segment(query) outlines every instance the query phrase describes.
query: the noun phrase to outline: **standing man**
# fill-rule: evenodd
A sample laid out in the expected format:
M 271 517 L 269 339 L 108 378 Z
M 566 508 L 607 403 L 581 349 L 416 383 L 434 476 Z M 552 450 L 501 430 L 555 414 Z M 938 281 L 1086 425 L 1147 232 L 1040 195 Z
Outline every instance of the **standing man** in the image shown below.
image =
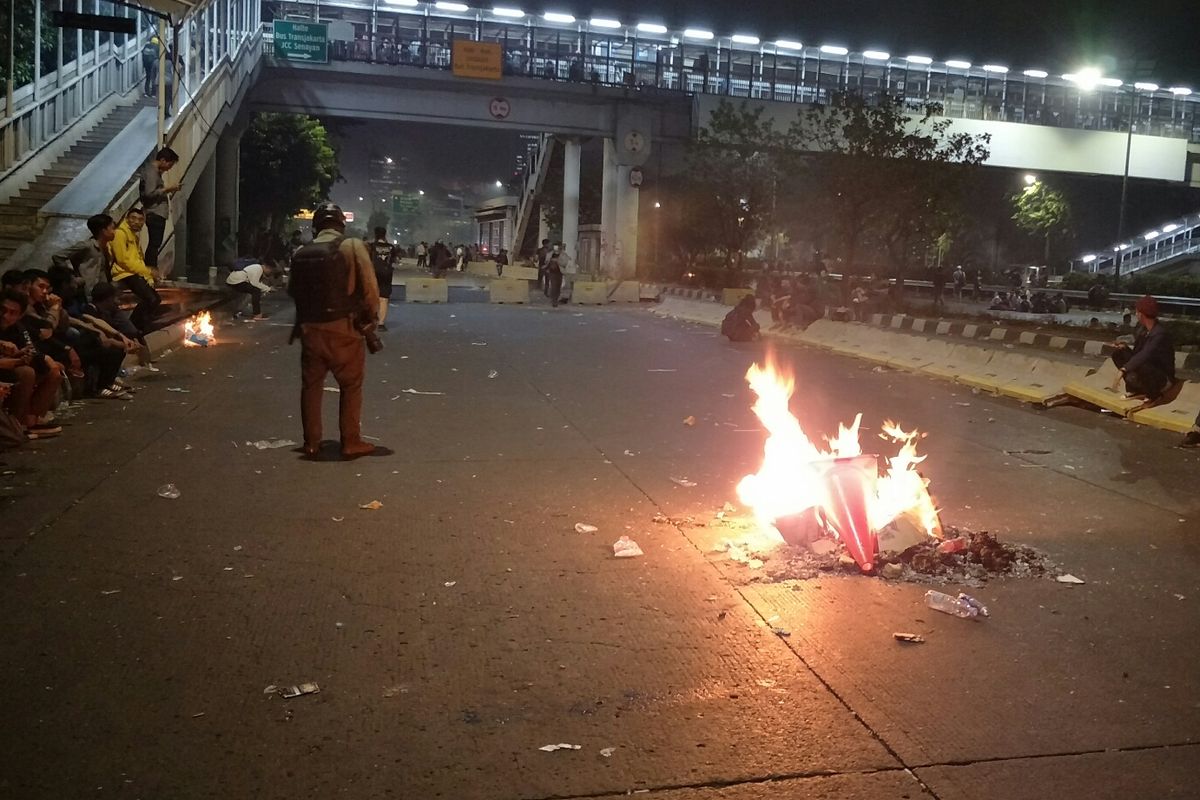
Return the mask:
M 361 411 L 365 365 L 364 331 L 374 338 L 373 323 L 379 304 L 379 293 L 370 255 L 363 241 L 345 238 L 345 216 L 337 204 L 323 203 L 313 213 L 314 240 L 293 255 L 288 291 L 296 304 L 296 323 L 293 336 L 299 335 L 302 344 L 301 361 L 302 376 L 301 409 L 305 455 L 313 457 L 318 454 L 322 437 L 321 411 L 325 375 L 331 371 L 340 388 L 339 417 L 342 458 L 351 459 L 372 454 L 376 448 L 361 437 Z
M 545 266 L 549 256 L 550 250 L 550 239 L 543 239 L 540 246 L 535 252 L 537 271 L 538 269 L 537 287 L 542 290 L 548 297 L 548 283 L 546 280 Z
M 392 289 L 393 267 L 397 257 L 397 249 L 386 239 L 386 228 L 377 226 L 374 230 L 375 239 L 368 248 L 371 257 L 379 292 L 378 312 L 377 319 L 380 331 L 387 331 L 386 320 Z
M 141 208 L 134 208 L 128 211 L 124 220 L 117 228 L 113 239 L 109 244 L 112 281 L 134 294 L 138 303 L 131 315 L 131 321 L 143 336 L 151 331 L 156 311 L 161 304 L 161 298 L 153 287 L 155 275 L 144 262 L 141 251 L 139 234 L 147 219 Z
M 952 280 L 954 288 L 956 300 L 961 302 L 966 282 L 966 274 L 961 264 L 956 266 L 952 274 Z
M 154 160 L 144 166 L 141 173 L 139 187 L 140 202 L 144 209 L 149 239 L 143 262 L 154 271 L 156 278 L 158 271 L 158 256 L 162 246 L 167 220 L 170 214 L 169 207 L 169 198 L 181 188 L 179 183 L 166 185 L 162 176 L 179 162 L 179 157 L 170 147 L 164 147 L 156 153 Z
M 421 241 L 415 248 L 416 265 L 418 269 L 422 269 L 428 267 L 428 246 L 425 241 Z
M 69 268 L 81 280 L 87 296 L 91 295 L 93 289 L 98 283 L 111 281 L 109 257 L 109 245 L 115 237 L 116 225 L 113 219 L 108 214 L 97 214 L 86 220 L 91 237 L 80 241 L 52 255 L 52 266 Z
M 552 307 L 558 307 L 563 283 L 563 271 L 559 248 L 556 244 L 552 250 L 546 262 L 544 270 L 546 277 L 546 294 L 551 299 Z
M 159 41 L 157 35 L 151 37 L 143 47 L 141 53 L 141 59 L 144 71 L 143 94 L 147 96 L 152 96 L 157 77 L 159 53 Z
M 933 302 L 932 309 L 933 313 L 938 313 L 944 310 L 944 300 L 943 296 L 945 288 L 945 272 L 943 266 L 939 265 L 934 268 L 932 275 Z

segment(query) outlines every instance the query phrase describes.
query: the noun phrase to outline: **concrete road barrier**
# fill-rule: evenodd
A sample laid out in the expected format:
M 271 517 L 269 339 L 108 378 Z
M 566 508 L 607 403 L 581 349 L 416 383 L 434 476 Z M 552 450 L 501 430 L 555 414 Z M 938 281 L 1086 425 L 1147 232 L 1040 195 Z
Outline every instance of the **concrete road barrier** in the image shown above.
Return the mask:
M 1011 381 L 1000 386 L 998 391 L 1001 395 L 1031 403 L 1043 404 L 1052 398 L 1064 394 L 1065 384 L 1085 378 L 1090 368 L 1084 365 L 1074 364 L 1043 359 L 1039 359 L 1032 371 L 1022 379 Z
M 1167 405 L 1133 413 L 1130 417 L 1135 422 L 1181 433 L 1189 431 L 1195 423 L 1200 406 L 1200 384 L 1188 381 L 1175 401 Z
M 1115 392 L 1111 388 L 1119 371 L 1111 359 L 1105 359 L 1099 370 L 1093 374 L 1067 383 L 1064 387 L 1064 393 L 1109 410 L 1124 415 L 1143 403 L 1141 399 L 1129 398 L 1125 396 L 1124 387 L 1119 385 Z
M 898 348 L 897 354 L 886 362 L 886 366 L 907 371 L 917 371 L 924 367 L 938 362 L 948 357 L 952 344 L 936 339 L 926 339 L 913 336 L 908 344 Z
M 409 278 L 404 281 L 406 302 L 443 303 L 448 302 L 448 283 L 446 279 L 417 277 L 419 278 Z
M 608 293 L 608 298 L 609 302 L 626 302 L 639 303 L 641 298 L 640 289 L 640 284 L 636 281 L 623 281 L 613 284 L 609 284 Z
M 571 301 L 577 304 L 590 304 L 601 305 L 608 303 L 608 294 L 607 283 L 598 281 L 575 281 L 572 286 Z
M 489 282 L 489 299 L 491 303 L 529 303 L 530 281 L 506 278 L 500 278 Z
M 945 359 L 934 362 L 919 369 L 919 373 L 931 375 L 947 380 L 954 381 L 959 375 L 978 370 L 990 361 L 995 352 L 974 345 L 952 344 L 946 355 Z
M 503 268 L 502 277 L 516 279 L 531 281 L 536 281 L 538 276 L 538 272 L 536 268 L 517 265 L 508 265 Z M 492 275 L 495 274 L 493 270 Z
M 1001 387 L 1009 383 L 1020 381 L 1030 376 L 1039 360 L 1035 358 L 1007 352 L 995 352 L 992 357 L 986 364 L 959 374 L 954 380 L 958 383 L 999 395 Z

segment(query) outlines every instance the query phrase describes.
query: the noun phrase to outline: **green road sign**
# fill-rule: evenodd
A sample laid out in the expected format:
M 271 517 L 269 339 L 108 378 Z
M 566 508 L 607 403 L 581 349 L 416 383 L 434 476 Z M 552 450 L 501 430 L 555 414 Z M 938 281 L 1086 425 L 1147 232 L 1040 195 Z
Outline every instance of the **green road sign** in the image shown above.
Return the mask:
M 275 58 L 312 63 L 328 63 L 328 44 L 327 25 L 323 24 L 278 20 L 273 20 L 274 54 Z
M 418 196 L 414 194 L 395 194 L 392 198 L 392 203 L 393 213 L 401 215 L 415 213 L 419 210 L 420 204 Z

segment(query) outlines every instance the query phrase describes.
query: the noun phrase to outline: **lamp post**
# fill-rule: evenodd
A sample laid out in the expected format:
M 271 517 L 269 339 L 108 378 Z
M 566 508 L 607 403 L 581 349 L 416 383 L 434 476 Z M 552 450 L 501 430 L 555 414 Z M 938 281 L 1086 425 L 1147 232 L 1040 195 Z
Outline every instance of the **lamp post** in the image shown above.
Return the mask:
M 1117 236 L 1118 248 L 1120 248 L 1124 236 L 1127 204 L 1127 194 L 1134 126 L 1137 114 L 1140 95 L 1140 91 L 1154 92 L 1159 88 L 1156 84 L 1148 83 L 1134 83 L 1130 88 L 1130 107 L 1119 212 Z M 1114 269 L 1113 290 L 1116 291 L 1119 287 L 1121 271 L 1122 248 L 1118 250 L 1114 260 Z

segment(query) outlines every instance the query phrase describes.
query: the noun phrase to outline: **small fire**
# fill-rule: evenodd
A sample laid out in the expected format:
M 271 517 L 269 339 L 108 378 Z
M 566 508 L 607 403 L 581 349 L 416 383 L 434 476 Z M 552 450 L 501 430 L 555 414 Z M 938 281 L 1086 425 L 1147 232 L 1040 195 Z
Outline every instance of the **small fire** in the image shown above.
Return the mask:
M 184 345 L 192 347 L 201 346 L 205 347 L 216 343 L 213 325 L 210 312 L 204 311 L 184 322 Z
M 881 438 L 901 446 L 899 452 L 880 465 L 874 456 L 863 454 L 859 436 L 862 414 L 858 414 L 850 426 L 840 425 L 837 435 L 826 440 L 826 447 L 819 447 L 810 440 L 788 406 L 795 386 L 794 377 L 779 370 L 769 359 L 764 367 L 754 363 L 745 376 L 757 398 L 753 409 L 768 432 L 762 465 L 756 474 L 747 475 L 736 487 L 741 501 L 753 509 L 763 527 L 774 526 L 781 520 L 817 511 L 825 526 L 841 538 L 864 572 L 873 568 L 877 532 L 903 516 L 930 536 L 941 537 L 940 521 L 925 480 L 915 469 L 926 458 L 916 452 L 920 433 L 906 431 L 892 421 L 884 422 Z

